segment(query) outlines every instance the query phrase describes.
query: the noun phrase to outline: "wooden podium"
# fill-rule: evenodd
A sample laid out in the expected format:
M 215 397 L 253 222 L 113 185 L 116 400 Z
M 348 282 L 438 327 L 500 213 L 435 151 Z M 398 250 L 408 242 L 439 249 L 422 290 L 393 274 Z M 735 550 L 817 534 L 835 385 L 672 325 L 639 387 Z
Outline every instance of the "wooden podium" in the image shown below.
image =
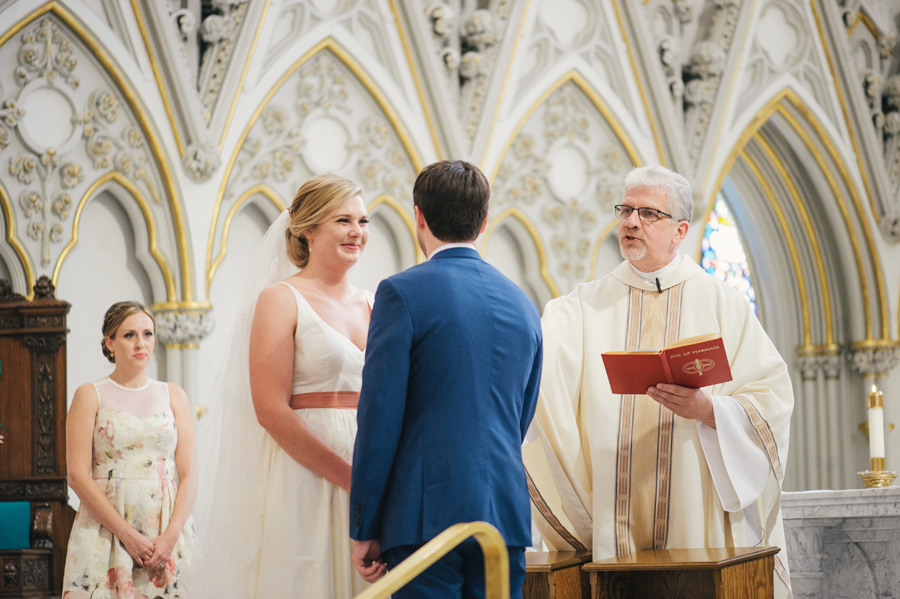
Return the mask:
M 523 599 L 590 599 L 590 582 L 587 574 L 582 570 L 583 566 L 591 561 L 591 551 L 565 552 L 526 552 L 526 577 L 523 586 Z
M 651 597 L 657 599 L 770 599 L 774 597 L 774 555 L 781 550 L 777 547 L 756 548 L 680 549 L 644 551 L 585 564 L 583 569 L 590 574 L 591 599 L 642 599 Z

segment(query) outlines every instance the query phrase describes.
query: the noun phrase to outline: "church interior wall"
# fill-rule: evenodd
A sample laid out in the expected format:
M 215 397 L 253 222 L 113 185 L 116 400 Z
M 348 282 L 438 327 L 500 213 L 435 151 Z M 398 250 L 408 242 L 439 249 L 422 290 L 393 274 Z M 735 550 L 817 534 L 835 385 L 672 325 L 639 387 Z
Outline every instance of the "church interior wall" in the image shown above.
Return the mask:
M 201 13 L 200 2 L 135 3 L 125 0 L 64 1 L 0 0 L 0 199 L 3 203 L 0 275 L 26 296 L 40 275 L 52 277 L 59 298 L 71 302 L 68 366 L 69 390 L 110 370 L 96 347 L 103 311 L 114 301 L 133 297 L 160 312 L 160 346 L 152 374 L 181 383 L 195 406 L 204 406 L 241 297 L 241 282 L 257 242 L 306 177 L 330 169 L 361 183 L 372 218 L 370 246 L 353 274 L 354 284 L 374 290 L 381 279 L 421 261 L 412 225 L 411 186 L 420 167 L 439 158 L 464 158 L 479 164 L 492 181 L 492 209 L 487 233 L 478 241 L 481 252 L 542 306 L 550 299 L 611 270 L 620 262 L 612 210 L 631 166 L 663 163 L 684 173 L 695 187 L 695 218 L 682 251 L 697 260 L 705 220 L 720 189 L 736 216 L 754 275 L 762 321 L 791 369 L 797 398 L 786 489 L 859 487 L 856 472 L 867 467 L 867 443 L 857 425 L 865 420 L 865 389 L 875 381 L 885 392 L 886 423 L 900 423 L 900 267 L 900 190 L 886 123 L 893 112 L 871 98 L 873 76 L 885 81 L 900 68 L 897 48 L 882 51 L 897 28 L 861 3 L 857 11 L 872 23 L 849 27 L 838 3 L 829 0 L 730 2 L 504 2 L 365 0 L 341 3 L 270 0 L 235 1 L 213 14 Z M 900 431 L 887 432 L 888 467 L 900 468 Z M 52 30 L 51 60 L 28 38 Z

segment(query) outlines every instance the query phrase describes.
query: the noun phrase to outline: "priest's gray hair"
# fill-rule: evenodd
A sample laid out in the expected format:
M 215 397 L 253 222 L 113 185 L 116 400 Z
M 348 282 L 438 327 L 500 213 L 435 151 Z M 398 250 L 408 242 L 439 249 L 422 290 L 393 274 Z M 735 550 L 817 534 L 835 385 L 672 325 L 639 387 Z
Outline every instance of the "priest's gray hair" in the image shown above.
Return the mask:
M 665 192 L 667 199 L 667 212 L 671 214 L 676 221 L 691 221 L 693 216 L 693 203 L 691 185 L 685 177 L 663 166 L 634 167 L 627 175 L 625 179 L 625 193 L 632 190 L 643 189 L 658 189 Z

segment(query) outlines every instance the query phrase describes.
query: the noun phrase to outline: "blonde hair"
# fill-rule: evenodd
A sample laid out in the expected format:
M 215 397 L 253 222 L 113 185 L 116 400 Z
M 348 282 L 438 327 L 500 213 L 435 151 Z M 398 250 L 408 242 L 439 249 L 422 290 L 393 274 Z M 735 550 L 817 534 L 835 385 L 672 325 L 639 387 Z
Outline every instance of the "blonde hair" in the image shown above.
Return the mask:
M 126 318 L 134 314 L 140 312 L 147 314 L 150 318 L 153 324 L 154 336 L 156 332 L 156 326 L 155 319 L 151 311 L 145 306 L 139 302 L 133 301 L 124 301 L 113 304 L 107 311 L 104 317 L 102 328 L 103 336 L 101 343 L 103 353 L 110 363 L 115 364 L 115 358 L 112 352 L 108 348 L 105 341 L 106 337 L 114 338 L 119 328 Z
M 309 246 L 305 234 L 327 221 L 330 215 L 352 197 L 362 194 L 362 189 L 356 184 L 348 179 L 332 174 L 313 176 L 302 185 L 295 196 L 289 209 L 290 221 L 285 232 L 287 254 L 293 264 L 302 269 L 309 263 Z

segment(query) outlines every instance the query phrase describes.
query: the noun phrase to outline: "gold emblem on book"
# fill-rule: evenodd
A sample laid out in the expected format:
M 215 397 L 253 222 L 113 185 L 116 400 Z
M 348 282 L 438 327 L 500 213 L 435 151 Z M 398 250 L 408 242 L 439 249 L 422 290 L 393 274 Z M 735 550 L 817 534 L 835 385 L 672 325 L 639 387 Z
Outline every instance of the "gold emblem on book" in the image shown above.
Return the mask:
M 704 372 L 712 370 L 715 366 L 714 360 L 708 359 L 700 359 L 698 358 L 685 364 L 682 369 L 685 374 L 702 376 Z

